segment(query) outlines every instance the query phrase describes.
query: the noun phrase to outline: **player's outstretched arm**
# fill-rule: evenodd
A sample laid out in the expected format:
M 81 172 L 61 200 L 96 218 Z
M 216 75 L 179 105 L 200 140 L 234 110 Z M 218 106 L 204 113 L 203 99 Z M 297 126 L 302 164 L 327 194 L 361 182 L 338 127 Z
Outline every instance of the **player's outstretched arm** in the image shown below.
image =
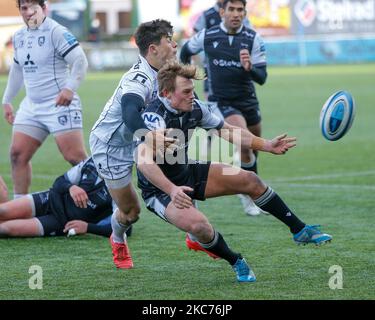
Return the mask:
M 249 131 L 238 127 L 232 126 L 225 122 L 223 128 L 217 133 L 224 139 L 240 147 L 242 146 L 246 146 L 250 149 L 266 152 L 272 153 L 278 155 L 284 154 L 290 149 L 296 146 L 296 137 L 288 137 L 287 134 L 283 134 L 276 137 L 271 140 L 261 138 L 254 135 Z

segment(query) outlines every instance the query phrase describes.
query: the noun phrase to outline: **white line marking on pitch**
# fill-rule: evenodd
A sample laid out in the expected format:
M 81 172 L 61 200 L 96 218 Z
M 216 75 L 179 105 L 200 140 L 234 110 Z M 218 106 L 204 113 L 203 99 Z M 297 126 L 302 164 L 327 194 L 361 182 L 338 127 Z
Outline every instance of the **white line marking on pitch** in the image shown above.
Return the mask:
M 369 170 L 371 171 L 355 172 L 349 172 L 337 173 L 329 174 L 317 175 L 307 176 L 284 178 L 280 178 L 272 179 L 272 182 L 285 182 L 313 180 L 320 179 L 340 178 L 345 177 L 355 177 L 360 176 L 375 175 L 375 170 Z
M 269 184 L 271 185 L 273 184 L 285 187 L 293 188 L 297 188 L 301 189 L 305 188 L 326 189 L 348 189 L 352 191 L 361 191 L 366 190 L 375 191 L 375 186 L 361 185 L 351 185 L 345 184 L 341 185 L 337 184 L 309 184 L 297 183 L 277 182 L 273 182 Z

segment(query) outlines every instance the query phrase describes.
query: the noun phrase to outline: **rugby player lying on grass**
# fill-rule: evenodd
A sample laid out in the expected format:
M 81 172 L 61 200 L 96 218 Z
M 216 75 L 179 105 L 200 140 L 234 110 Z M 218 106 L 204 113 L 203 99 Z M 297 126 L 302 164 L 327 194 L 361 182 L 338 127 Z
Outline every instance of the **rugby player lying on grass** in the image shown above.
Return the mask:
M 112 213 L 112 199 L 103 180 L 99 176 L 91 158 L 88 158 L 69 170 L 63 175 L 57 178 L 50 190 L 29 194 L 23 197 L 0 204 L 0 237 L 30 237 L 57 236 L 66 235 L 70 229 L 74 229 L 73 234 L 81 234 L 90 233 L 110 237 L 112 230 L 110 217 Z M 130 228 L 127 236 L 132 232 Z

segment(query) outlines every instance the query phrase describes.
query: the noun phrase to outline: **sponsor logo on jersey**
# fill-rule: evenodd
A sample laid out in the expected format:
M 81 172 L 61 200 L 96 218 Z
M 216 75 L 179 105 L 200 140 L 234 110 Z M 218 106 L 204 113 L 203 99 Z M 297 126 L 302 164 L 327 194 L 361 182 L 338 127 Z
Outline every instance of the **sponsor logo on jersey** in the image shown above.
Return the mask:
M 81 112 L 79 111 L 74 111 L 73 116 L 73 123 L 76 124 L 81 124 L 82 119 Z
M 209 22 L 210 23 L 210 27 L 211 26 L 215 25 L 216 21 L 214 18 L 211 18 Z
M 143 85 L 145 84 L 148 79 L 148 77 L 143 74 L 139 73 L 138 72 L 132 80 L 133 81 L 135 81 L 141 83 Z
M 159 114 L 152 112 L 146 112 L 144 113 L 143 113 L 142 117 L 146 126 L 151 130 L 162 129 L 166 128 L 166 125 L 164 120 Z
M 29 53 L 26 57 L 27 59 L 24 64 L 24 71 L 27 73 L 35 73 L 38 68 L 35 64 L 34 61 L 31 60 L 31 57 Z
M 219 43 L 218 41 L 214 41 L 213 43 L 213 47 L 216 49 L 218 47 Z
M 65 115 L 61 116 L 58 117 L 58 121 L 62 126 L 63 124 L 63 126 L 67 124 L 68 120 L 68 117 Z
M 27 58 L 27 62 L 26 60 L 24 65 L 26 66 L 31 65 L 35 65 L 35 64 L 31 59 L 31 57 L 29 53 L 26 58 Z
M 151 100 L 153 100 L 157 98 L 158 92 L 159 91 L 154 91 L 152 92 L 152 96 Z
M 206 32 L 206 35 L 210 35 L 213 34 L 221 32 L 220 31 L 220 29 L 216 28 L 214 30 L 210 30 Z
M 75 43 L 76 42 L 77 42 L 76 38 L 71 33 L 67 32 L 63 34 L 64 37 L 68 44 L 71 45 Z
M 224 67 L 233 67 L 242 68 L 241 62 L 239 61 L 235 61 L 233 60 L 229 61 L 222 59 L 215 59 L 214 58 L 213 63 L 215 66 Z
M 39 46 L 43 46 L 45 42 L 45 36 L 40 36 L 38 39 L 38 44 Z

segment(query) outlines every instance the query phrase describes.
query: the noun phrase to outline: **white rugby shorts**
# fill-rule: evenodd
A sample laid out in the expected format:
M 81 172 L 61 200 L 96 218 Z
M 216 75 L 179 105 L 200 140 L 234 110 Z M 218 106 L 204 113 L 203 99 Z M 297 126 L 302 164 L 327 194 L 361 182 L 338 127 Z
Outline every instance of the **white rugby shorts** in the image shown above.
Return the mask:
M 105 181 L 108 188 L 113 189 L 120 189 L 126 187 L 131 182 L 132 176 L 132 172 L 134 161 L 134 150 L 136 146 L 136 141 L 123 146 L 115 146 L 107 144 L 100 140 L 95 134 L 91 133 L 89 141 L 91 153 L 94 163 L 99 174 Z
M 76 95 L 69 106 L 56 106 L 55 99 L 41 103 L 32 103 L 26 96 L 22 101 L 16 115 L 14 123 L 14 131 L 20 131 L 27 134 L 27 127 L 30 127 L 31 133 L 33 128 L 39 129 L 38 131 L 42 130 L 47 134 L 54 134 L 54 135 L 68 131 L 81 129 L 83 128 L 81 101 Z M 18 126 L 20 130 L 17 129 Z

